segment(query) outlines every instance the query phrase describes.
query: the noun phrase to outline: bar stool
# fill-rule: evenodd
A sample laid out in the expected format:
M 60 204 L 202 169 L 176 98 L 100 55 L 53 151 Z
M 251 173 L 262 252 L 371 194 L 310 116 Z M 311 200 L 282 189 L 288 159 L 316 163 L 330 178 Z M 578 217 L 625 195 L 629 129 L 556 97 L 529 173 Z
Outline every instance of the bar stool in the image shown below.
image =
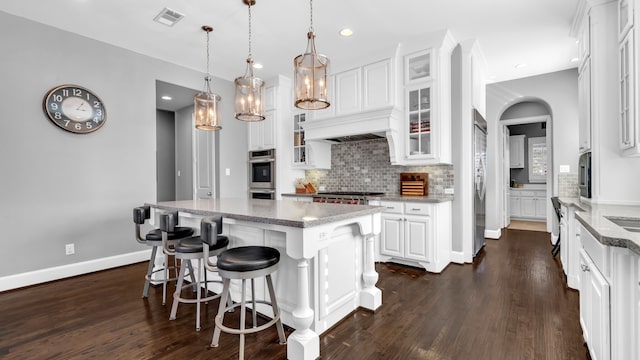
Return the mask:
M 175 320 L 179 303 L 196 303 L 196 331 L 200 331 L 200 304 L 221 297 L 216 294 L 209 296 L 208 287 L 208 283 L 212 282 L 223 283 L 219 280 L 207 280 L 207 271 L 203 269 L 203 259 L 205 259 L 205 249 L 203 246 L 203 237 L 208 238 L 210 244 L 206 249 L 207 263 L 210 256 L 217 256 L 228 247 L 229 239 L 225 236 L 217 235 L 222 232 L 222 216 L 201 219 L 201 234 L 198 236 L 194 236 L 178 241 L 171 249 L 168 245 L 167 237 L 169 232 L 173 231 L 173 226 L 176 222 L 173 217 L 178 215 L 173 213 L 167 213 L 160 216 L 160 227 L 162 234 L 163 249 L 166 254 L 174 255 L 181 263 L 175 291 L 173 297 L 172 309 L 170 315 L 169 320 Z M 191 284 L 183 286 L 186 268 L 191 264 L 191 260 L 198 260 L 198 272 Z M 191 287 L 195 284 L 196 299 L 181 296 L 183 288 Z M 204 281 L 205 297 L 202 297 L 201 280 L 200 272 L 204 272 Z
M 271 274 L 278 269 L 280 257 L 279 250 L 270 247 L 258 246 L 247 246 L 229 249 L 223 252 L 218 256 L 217 263 L 218 272 L 223 279 L 223 289 L 218 312 L 215 318 L 215 326 L 211 346 L 216 348 L 219 344 L 220 331 L 240 335 L 240 342 L 239 359 L 244 359 L 244 351 L 245 335 L 263 330 L 275 324 L 277 329 L 281 345 L 286 344 L 283 327 L 272 281 Z M 241 303 L 224 308 L 228 298 L 231 279 L 242 279 Z M 253 310 L 253 328 L 245 329 L 246 279 L 251 279 L 251 286 Z M 255 299 L 254 279 L 262 276 L 266 277 L 271 302 Z M 260 326 L 257 326 L 256 311 L 256 302 L 272 306 L 274 316 L 272 320 Z M 223 325 L 224 315 L 226 311 L 239 307 L 241 308 L 239 329 L 230 328 Z M 204 245 L 210 245 L 210 241 Z
M 166 296 L 167 282 L 176 280 L 176 277 L 170 278 L 168 276 L 169 269 L 176 269 L 175 264 L 169 267 L 169 257 L 166 255 L 161 269 L 153 270 L 158 247 L 162 247 L 162 233 L 160 229 L 156 229 L 149 231 L 143 238 L 141 234 L 141 227 L 150 217 L 150 206 L 141 206 L 133 209 L 133 220 L 135 224 L 135 229 L 136 239 L 138 243 L 145 244 L 152 247 L 152 250 L 145 279 L 145 284 L 143 290 L 142 298 L 147 298 L 151 279 L 154 273 L 163 271 L 163 297 L 162 304 L 166 305 Z M 171 247 L 180 239 L 192 236 L 194 232 L 193 228 L 176 226 L 177 221 L 173 228 L 173 232 L 167 233 L 168 243 Z M 175 222 L 179 218 L 175 215 Z

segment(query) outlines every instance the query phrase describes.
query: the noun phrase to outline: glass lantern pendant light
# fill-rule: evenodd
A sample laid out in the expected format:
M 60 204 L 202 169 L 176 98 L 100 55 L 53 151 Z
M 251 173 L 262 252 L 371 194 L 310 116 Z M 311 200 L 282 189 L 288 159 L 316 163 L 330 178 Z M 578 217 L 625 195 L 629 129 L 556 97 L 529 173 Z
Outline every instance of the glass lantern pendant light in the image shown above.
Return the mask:
M 214 29 L 210 26 L 204 25 L 202 28 L 206 33 L 207 45 L 206 49 L 207 59 L 206 70 L 207 68 L 207 74 L 205 78 L 205 84 L 202 92 L 198 93 L 194 98 L 194 105 L 196 128 L 203 130 L 218 130 L 222 129 L 220 122 L 219 106 L 220 96 L 211 92 L 211 76 L 209 72 L 209 34 Z
M 316 110 L 326 108 L 330 106 L 328 99 L 326 77 L 329 64 L 329 60 L 326 56 L 317 53 L 315 45 L 315 36 L 313 28 L 313 0 L 310 0 L 310 27 L 307 35 L 308 41 L 305 53 L 294 58 L 294 103 L 296 107 L 307 110 Z
M 246 61 L 247 65 L 245 75 L 235 79 L 235 118 L 242 121 L 253 122 L 265 120 L 264 111 L 264 94 L 265 84 L 263 80 L 254 76 L 253 71 L 253 62 L 251 50 L 251 6 L 255 4 L 255 0 L 242 0 L 248 6 L 249 28 L 249 50 L 248 57 Z

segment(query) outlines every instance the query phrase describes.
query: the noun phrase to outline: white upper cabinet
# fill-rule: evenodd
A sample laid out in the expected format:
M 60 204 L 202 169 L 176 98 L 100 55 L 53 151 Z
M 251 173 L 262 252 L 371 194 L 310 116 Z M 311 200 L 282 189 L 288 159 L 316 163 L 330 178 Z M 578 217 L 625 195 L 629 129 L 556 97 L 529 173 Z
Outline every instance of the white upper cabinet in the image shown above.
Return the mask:
M 392 70 L 392 64 L 390 59 L 386 59 L 375 63 L 363 66 L 363 110 L 367 110 L 394 105 L 394 87 L 392 82 L 393 78 Z
M 640 156 L 640 126 L 636 114 L 636 110 L 638 106 L 638 73 L 636 68 L 638 60 L 636 53 L 638 47 L 637 40 L 635 33 L 635 10 L 638 0 L 620 0 L 618 3 L 618 34 L 619 38 L 618 55 L 618 88 L 619 92 L 618 107 L 619 141 L 619 145 L 623 156 Z
M 634 24 L 634 0 L 618 0 L 618 34 L 621 41 Z
M 265 111 L 265 120 L 261 121 L 248 123 L 249 141 L 249 151 L 255 150 L 272 149 L 276 148 L 276 123 L 275 125 L 276 117 L 276 110 Z
M 357 68 L 337 74 L 335 76 L 335 96 L 336 100 L 335 105 L 335 111 L 336 115 L 343 115 L 350 114 L 361 111 L 362 106 L 361 97 L 361 68 Z
M 578 90 L 579 106 L 578 110 L 579 114 L 579 127 L 578 131 L 579 141 L 579 152 L 585 152 L 591 149 L 591 71 L 590 60 L 588 57 L 583 65 L 578 77 Z
M 513 135 L 509 137 L 509 154 L 510 168 L 524 168 L 524 153 L 525 139 L 525 135 Z
M 425 38 L 425 44 L 431 43 L 431 47 L 416 50 L 410 49 L 403 53 L 404 75 L 404 119 L 402 128 L 404 145 L 403 149 L 405 165 L 425 165 L 451 162 L 451 55 L 456 43 L 450 32 L 433 33 L 428 42 Z
M 311 112 L 312 120 L 322 120 L 374 110 L 386 106 L 393 106 L 395 101 L 394 94 L 394 71 L 392 59 L 385 59 L 376 62 L 332 75 L 327 77 L 327 88 L 329 92 L 330 107 L 325 109 Z

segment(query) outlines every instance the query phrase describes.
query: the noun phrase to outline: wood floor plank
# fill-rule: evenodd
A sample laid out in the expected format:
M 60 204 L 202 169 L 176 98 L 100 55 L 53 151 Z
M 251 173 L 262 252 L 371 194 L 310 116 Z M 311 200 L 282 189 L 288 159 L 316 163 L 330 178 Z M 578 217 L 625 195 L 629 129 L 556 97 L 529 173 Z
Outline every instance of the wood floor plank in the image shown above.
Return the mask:
M 472 265 L 449 265 L 442 274 L 430 274 L 421 269 L 392 264 L 376 264 L 380 277 L 378 285 L 383 290 L 383 306 L 377 311 L 357 310 L 320 337 L 321 359 L 587 359 L 579 324 L 578 293 L 566 287 L 558 259 L 552 258 L 548 233 L 506 229 L 500 241 L 489 240 Z M 140 299 L 146 265 L 141 263 L 22 289 L 0 293 L 0 359 L 235 359 L 238 354 L 238 337 L 222 333 L 219 348 L 210 348 L 213 320 L 219 301 L 213 301 L 202 308 L 202 332 L 194 330 L 195 307 L 181 303 L 176 321 L 168 321 L 170 306 L 161 306 L 162 287 L 151 288 L 149 299 Z M 247 336 L 247 359 L 285 359 L 286 347 L 279 345 L 275 328 Z M 225 323 L 239 322 L 239 311 L 225 316 Z M 284 329 L 288 337 L 292 329 Z

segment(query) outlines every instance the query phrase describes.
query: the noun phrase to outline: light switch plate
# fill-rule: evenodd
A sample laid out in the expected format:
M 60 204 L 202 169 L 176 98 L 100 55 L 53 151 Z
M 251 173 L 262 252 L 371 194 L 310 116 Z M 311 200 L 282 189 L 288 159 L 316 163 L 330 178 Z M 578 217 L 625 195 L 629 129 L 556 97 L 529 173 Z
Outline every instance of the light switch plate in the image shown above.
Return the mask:
M 454 189 L 452 188 L 446 188 L 444 191 L 445 194 L 450 195 L 454 194 Z
M 225 174 L 226 176 L 230 176 L 231 174 L 230 168 L 225 168 Z
M 560 173 L 569 173 L 570 171 L 570 165 L 560 165 L 559 170 Z

